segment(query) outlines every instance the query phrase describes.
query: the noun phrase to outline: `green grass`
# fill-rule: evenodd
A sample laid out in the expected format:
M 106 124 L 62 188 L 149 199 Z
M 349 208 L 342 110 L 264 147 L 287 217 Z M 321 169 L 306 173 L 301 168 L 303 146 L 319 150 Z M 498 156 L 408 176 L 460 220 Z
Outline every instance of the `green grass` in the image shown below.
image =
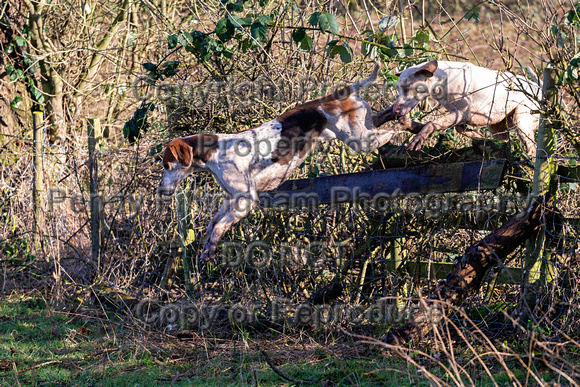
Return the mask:
M 277 375 L 269 366 L 258 350 L 252 350 L 238 343 L 219 351 L 204 349 L 200 343 L 185 345 L 167 337 L 162 337 L 157 333 L 136 331 L 123 326 L 122 322 L 80 316 L 73 313 L 50 312 L 41 298 L 14 298 L 0 302 L 0 378 L 2 385 L 10 386 L 23 385 L 53 385 L 154 386 L 166 383 L 178 373 L 190 373 L 186 377 L 179 379 L 175 385 L 223 386 L 228 385 L 253 385 L 257 379 L 260 386 L 278 386 L 282 384 L 293 384 Z M 276 367 L 293 379 L 322 381 L 331 379 L 335 385 L 346 384 L 379 385 L 388 381 L 396 381 L 401 385 L 409 384 L 408 378 L 396 372 L 381 370 L 385 362 L 374 360 L 352 360 L 340 361 L 322 352 L 309 359 L 281 363 L 273 356 Z
M 31 385 L 120 386 L 147 386 L 168 385 L 176 374 L 188 374 L 177 379 L 175 385 L 220 386 L 258 385 L 263 386 L 296 385 L 276 374 L 268 364 L 259 349 L 265 349 L 276 368 L 294 380 L 315 381 L 312 385 L 319 385 L 328 380 L 336 386 L 429 385 L 429 381 L 422 372 L 401 357 L 382 353 L 376 348 L 359 346 L 356 350 L 344 340 L 325 345 L 316 342 L 312 336 L 260 336 L 236 335 L 235 339 L 200 338 L 192 341 L 182 341 L 161 333 L 137 328 L 137 326 L 89 309 L 75 313 L 54 311 L 40 298 L 13 297 L 0 302 L 0 385 L 5 386 Z M 439 364 L 414 354 L 413 359 L 445 382 L 454 384 Z M 472 378 L 481 386 L 494 384 L 479 367 L 472 367 Z M 494 372 L 494 379 L 500 384 L 512 384 L 507 374 L 489 362 Z M 521 381 L 525 381 L 526 375 L 513 361 L 515 375 Z M 551 380 L 554 375 L 546 373 L 543 380 Z

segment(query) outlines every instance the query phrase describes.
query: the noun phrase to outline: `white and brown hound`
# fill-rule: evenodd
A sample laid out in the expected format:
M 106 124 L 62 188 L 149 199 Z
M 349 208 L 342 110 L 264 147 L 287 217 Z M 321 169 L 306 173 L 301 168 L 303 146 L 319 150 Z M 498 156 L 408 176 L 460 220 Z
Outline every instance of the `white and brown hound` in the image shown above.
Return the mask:
M 429 96 L 433 97 L 438 103 L 445 107 L 448 113 L 424 125 L 408 146 L 408 150 L 420 150 L 426 140 L 435 132 L 454 126 L 461 133 L 471 138 L 480 139 L 484 138 L 479 132 L 468 129 L 465 125 L 488 126 L 493 138 L 501 140 L 509 140 L 509 130 L 515 130 L 530 157 L 536 157 L 536 143 L 535 136 L 539 122 L 539 100 L 542 96 L 542 91 L 538 84 L 523 77 L 506 72 L 496 71 L 476 66 L 469 63 L 432 60 L 404 70 L 400 75 L 397 85 L 398 97 L 392 108 L 397 115 L 405 116 L 422 100 Z M 402 123 L 409 120 L 401 119 Z
M 357 152 L 370 152 L 389 141 L 396 131 L 376 129 L 384 123 L 395 118 L 391 108 L 373 116 L 370 107 L 356 92 L 365 88 L 376 80 L 379 67 L 378 63 L 369 78 L 339 90 L 326 96 L 303 104 L 287 111 L 278 117 L 257 127 L 235 134 L 199 134 L 171 140 L 164 153 L 163 161 L 164 173 L 157 192 L 170 196 L 183 179 L 193 172 L 203 170 L 211 172 L 227 194 L 225 201 L 208 226 L 207 233 L 200 260 L 204 262 L 214 258 L 218 242 L 230 227 L 246 216 L 259 202 L 258 193 L 275 189 L 292 175 L 319 141 L 334 138 L 341 140 Z

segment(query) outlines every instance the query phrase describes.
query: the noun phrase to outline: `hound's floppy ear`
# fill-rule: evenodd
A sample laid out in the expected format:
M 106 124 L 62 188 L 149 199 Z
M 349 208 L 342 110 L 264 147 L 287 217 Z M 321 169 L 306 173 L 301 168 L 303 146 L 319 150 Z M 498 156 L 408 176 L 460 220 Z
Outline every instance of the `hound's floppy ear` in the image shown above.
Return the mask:
M 175 160 L 181 164 L 185 167 L 189 167 L 191 166 L 193 154 L 191 146 L 187 144 L 184 140 L 180 139 L 176 139 L 169 144 L 168 149 Z M 168 156 L 167 151 L 166 152 L 166 156 Z M 172 159 L 168 161 L 173 161 Z
M 431 60 L 416 70 L 415 75 L 424 76 L 428 77 L 428 78 L 432 77 L 435 71 L 437 70 L 438 66 L 438 61 L 436 60 Z

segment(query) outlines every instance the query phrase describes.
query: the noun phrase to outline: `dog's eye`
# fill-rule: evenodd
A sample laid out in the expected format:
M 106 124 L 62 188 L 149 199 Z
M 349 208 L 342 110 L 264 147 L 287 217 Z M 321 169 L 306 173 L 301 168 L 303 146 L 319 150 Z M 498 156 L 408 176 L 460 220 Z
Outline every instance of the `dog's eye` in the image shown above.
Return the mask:
M 170 166 L 169 163 L 165 163 L 164 162 L 163 167 L 165 170 L 170 170 Z

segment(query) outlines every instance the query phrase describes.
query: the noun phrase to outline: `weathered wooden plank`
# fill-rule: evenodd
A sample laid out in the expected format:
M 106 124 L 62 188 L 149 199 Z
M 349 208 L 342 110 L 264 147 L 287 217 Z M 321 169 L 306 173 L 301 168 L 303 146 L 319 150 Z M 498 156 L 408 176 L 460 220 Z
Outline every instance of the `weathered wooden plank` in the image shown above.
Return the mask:
M 424 165 L 413 167 L 370 171 L 287 181 L 275 190 L 265 192 L 260 194 L 261 205 L 265 207 L 274 207 L 291 208 L 308 206 L 314 207 L 320 204 L 325 204 L 351 202 L 364 199 L 371 200 L 382 200 L 394 195 L 460 192 L 464 191 L 493 189 L 498 187 L 503 176 L 506 164 L 506 160 L 490 160 L 484 161 Z

